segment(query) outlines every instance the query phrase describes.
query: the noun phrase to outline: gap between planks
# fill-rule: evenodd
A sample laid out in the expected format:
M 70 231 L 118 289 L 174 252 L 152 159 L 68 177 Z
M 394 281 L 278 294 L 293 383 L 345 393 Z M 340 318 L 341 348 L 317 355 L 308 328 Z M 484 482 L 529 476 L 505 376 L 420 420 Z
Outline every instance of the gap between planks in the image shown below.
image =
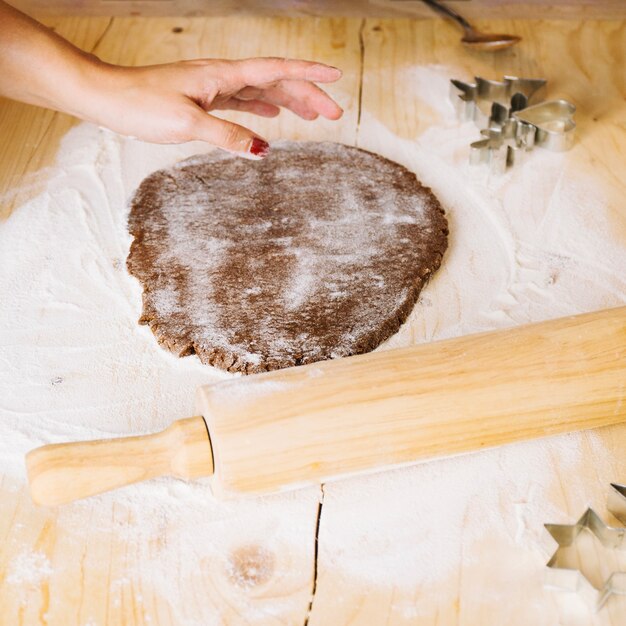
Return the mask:
M 110 17 L 108 22 L 103 31 L 96 41 L 92 47 L 90 51 L 91 54 L 96 54 L 96 51 L 100 44 L 109 32 L 115 20 L 115 17 Z
M 359 80 L 358 89 L 357 114 L 355 140 L 355 145 L 358 146 L 359 133 L 361 120 L 362 106 L 363 81 L 364 71 L 365 48 L 364 37 L 364 31 L 367 21 L 364 17 L 361 21 L 358 32 L 360 57 L 359 63 Z
M 309 626 L 309 622 L 312 615 L 317 588 L 318 572 L 318 564 L 320 533 L 321 522 L 325 492 L 324 493 L 325 483 L 320 483 L 320 499 L 317 512 L 314 540 L 313 578 L 312 583 L 311 595 L 303 626 Z M 367 23 L 367 19 L 363 18 L 360 23 L 358 32 L 359 48 L 359 73 L 358 86 L 357 109 L 355 136 L 355 146 L 358 146 L 362 109 L 363 80 L 364 74 L 365 49 L 364 32 Z
M 321 482 L 320 489 L 320 497 L 317 509 L 316 524 L 315 528 L 314 543 L 313 576 L 311 595 L 309 604 L 303 626 L 308 626 L 312 612 L 317 589 L 318 570 L 319 536 L 321 523 L 321 519 L 325 493 L 324 490 L 325 484 Z

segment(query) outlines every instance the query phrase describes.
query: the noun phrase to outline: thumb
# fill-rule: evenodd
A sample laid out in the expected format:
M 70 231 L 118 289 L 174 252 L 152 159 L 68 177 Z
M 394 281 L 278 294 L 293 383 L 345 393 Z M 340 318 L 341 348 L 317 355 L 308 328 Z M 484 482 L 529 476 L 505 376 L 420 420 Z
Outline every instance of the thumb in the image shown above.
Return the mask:
M 256 159 L 264 158 L 269 153 L 269 143 L 245 127 L 220 119 L 208 114 L 203 114 L 194 130 L 195 138 L 212 144 L 230 152 L 235 153 L 245 158 Z

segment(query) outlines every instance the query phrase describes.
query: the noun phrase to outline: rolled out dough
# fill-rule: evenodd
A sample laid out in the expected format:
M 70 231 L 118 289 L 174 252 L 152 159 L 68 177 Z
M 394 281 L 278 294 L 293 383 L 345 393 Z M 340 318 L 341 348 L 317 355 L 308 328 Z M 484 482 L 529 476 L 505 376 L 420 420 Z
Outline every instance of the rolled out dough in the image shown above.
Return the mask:
M 278 142 L 264 161 L 249 161 L 218 151 L 188 159 L 169 169 L 157 171 L 143 181 L 131 202 L 129 226 L 133 239 L 127 266 L 143 285 L 143 313 L 139 322 L 149 325 L 160 343 L 179 356 L 196 353 L 203 362 L 234 372 L 253 373 L 370 351 L 396 331 L 411 311 L 426 280 L 438 268 L 447 245 L 447 222 L 437 198 L 408 169 L 379 156 L 356 148 L 333 143 Z

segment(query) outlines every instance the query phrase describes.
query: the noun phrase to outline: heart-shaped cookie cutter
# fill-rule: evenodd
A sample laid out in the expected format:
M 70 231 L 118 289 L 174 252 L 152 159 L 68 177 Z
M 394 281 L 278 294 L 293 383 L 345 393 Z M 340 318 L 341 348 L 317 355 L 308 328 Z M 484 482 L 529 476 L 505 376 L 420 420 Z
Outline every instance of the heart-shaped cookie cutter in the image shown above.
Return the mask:
M 536 128 L 535 144 L 553 151 L 562 151 L 569 150 L 574 142 L 574 133 L 576 125 L 573 118 L 576 108 L 574 104 L 562 99 L 558 99 L 537 104 L 515 112 L 511 116 L 519 122 L 532 125 Z

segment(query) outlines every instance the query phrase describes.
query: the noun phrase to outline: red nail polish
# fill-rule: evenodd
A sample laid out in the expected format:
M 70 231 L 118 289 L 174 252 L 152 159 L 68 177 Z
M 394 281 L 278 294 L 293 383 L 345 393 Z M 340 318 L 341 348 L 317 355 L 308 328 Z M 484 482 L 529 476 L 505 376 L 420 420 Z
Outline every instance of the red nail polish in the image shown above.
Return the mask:
M 269 152 L 270 148 L 269 144 L 265 141 L 256 137 L 252 139 L 252 141 L 249 150 L 250 153 L 261 158 L 266 156 Z

